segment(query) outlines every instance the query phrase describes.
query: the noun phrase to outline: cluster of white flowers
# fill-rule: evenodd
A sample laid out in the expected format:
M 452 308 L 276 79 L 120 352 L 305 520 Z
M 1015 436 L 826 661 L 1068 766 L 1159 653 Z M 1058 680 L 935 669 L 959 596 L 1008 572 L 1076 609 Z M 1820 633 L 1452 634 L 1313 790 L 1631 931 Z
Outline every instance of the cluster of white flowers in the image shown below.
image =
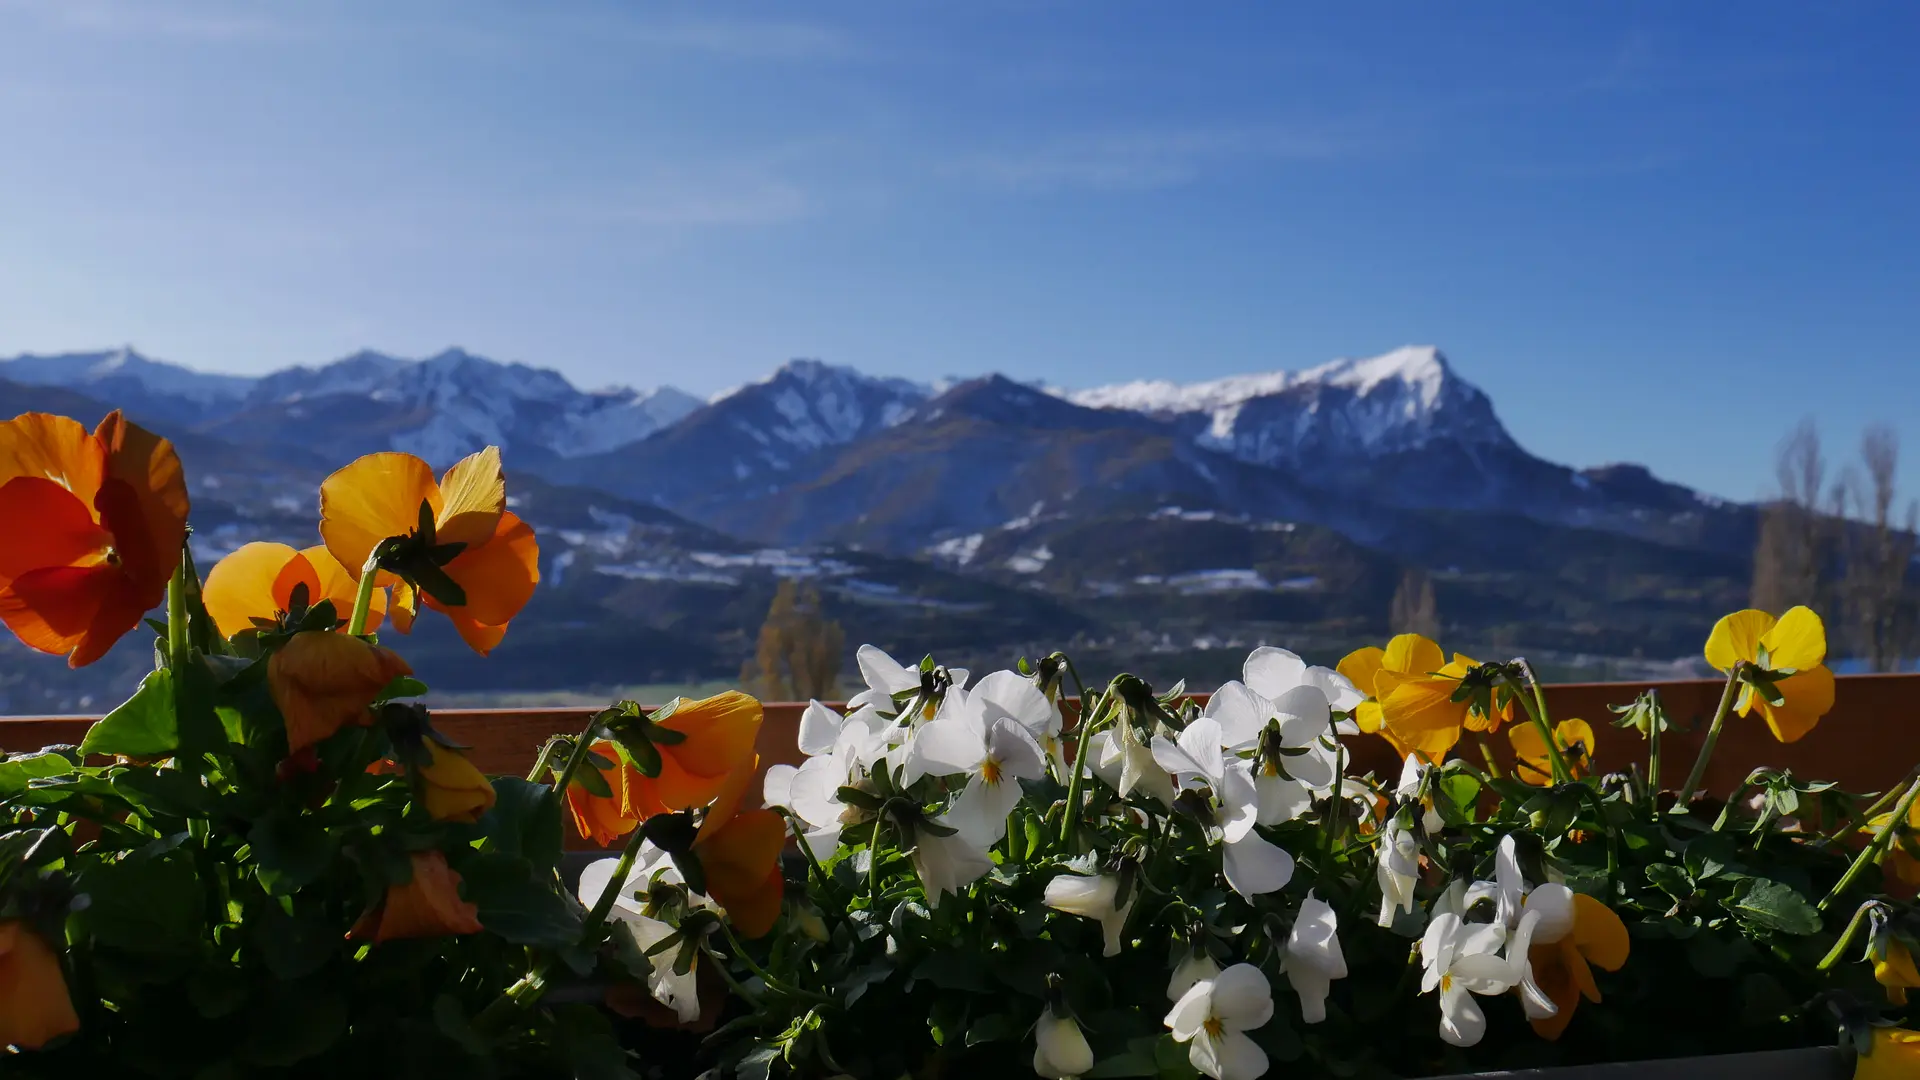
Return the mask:
M 1530 1020 L 1553 1016 L 1558 1008 L 1534 981 L 1529 955 L 1532 945 L 1557 942 L 1574 930 L 1575 896 L 1565 884 L 1548 882 L 1529 888 L 1521 873 L 1513 836 L 1506 836 L 1498 846 L 1494 881 L 1457 882 L 1437 899 L 1420 947 L 1423 969 L 1422 993 L 1438 991 L 1441 1016 L 1440 1033 L 1445 1042 L 1464 1047 L 1477 1044 L 1485 1033 L 1486 1017 L 1471 995 L 1487 996 L 1518 992 Z M 1483 907 L 1483 901 L 1493 909 L 1489 921 L 1467 921 Z

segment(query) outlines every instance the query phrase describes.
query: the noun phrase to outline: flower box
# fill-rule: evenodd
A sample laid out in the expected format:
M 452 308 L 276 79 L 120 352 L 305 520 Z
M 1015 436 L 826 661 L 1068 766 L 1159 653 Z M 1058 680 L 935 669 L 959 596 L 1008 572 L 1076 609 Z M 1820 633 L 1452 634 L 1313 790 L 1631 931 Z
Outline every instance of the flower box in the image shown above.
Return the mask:
M 1821 1047 L 1660 1060 L 1454 1075 L 1434 1080 L 1848 1080 L 1853 1074 L 1853 1057 L 1842 1049 Z

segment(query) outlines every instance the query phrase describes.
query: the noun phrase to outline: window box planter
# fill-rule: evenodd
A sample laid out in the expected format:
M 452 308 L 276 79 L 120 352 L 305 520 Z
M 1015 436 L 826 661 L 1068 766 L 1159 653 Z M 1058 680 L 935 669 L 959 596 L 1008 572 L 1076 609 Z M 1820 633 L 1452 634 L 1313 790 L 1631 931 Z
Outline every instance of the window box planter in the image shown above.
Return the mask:
M 1853 1058 L 1848 1052 L 1835 1046 L 1699 1057 L 1482 1073 L 1441 1078 L 1435 1080 L 1846 1080 L 1853 1075 Z

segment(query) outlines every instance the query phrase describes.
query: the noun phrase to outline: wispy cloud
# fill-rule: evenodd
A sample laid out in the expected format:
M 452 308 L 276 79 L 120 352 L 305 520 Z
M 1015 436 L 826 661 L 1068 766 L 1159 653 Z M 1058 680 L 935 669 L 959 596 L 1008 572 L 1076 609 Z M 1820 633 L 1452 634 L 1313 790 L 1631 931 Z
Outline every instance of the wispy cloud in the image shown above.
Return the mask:
M 774 20 L 731 18 L 656 18 L 642 15 L 619 22 L 619 36 L 636 44 L 672 51 L 696 52 L 741 59 L 790 60 L 816 60 L 845 58 L 855 52 L 853 41 L 837 29 L 808 23 Z
M 137 0 L 0 0 L 0 15 L 13 14 L 59 29 L 82 33 L 135 37 L 154 37 L 212 42 L 278 40 L 298 37 L 302 33 L 297 23 L 284 17 L 280 8 L 269 14 L 257 7 L 244 9 L 196 0 L 180 3 L 144 2 Z
M 982 152 L 950 162 L 943 171 L 990 186 L 1017 192 L 1049 192 L 1061 190 L 1143 191 L 1182 186 L 1230 164 L 1252 161 L 1325 161 L 1368 150 L 1363 140 L 1271 127 L 1116 133 L 1065 137 L 1017 149 Z

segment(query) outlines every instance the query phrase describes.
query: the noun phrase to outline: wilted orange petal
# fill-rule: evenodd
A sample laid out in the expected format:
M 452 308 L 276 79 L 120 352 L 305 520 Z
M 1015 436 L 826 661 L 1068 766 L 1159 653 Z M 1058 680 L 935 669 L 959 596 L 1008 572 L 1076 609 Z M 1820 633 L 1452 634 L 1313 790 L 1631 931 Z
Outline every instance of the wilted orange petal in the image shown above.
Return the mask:
M 40 413 L 25 413 L 0 424 L 0 484 L 21 476 L 49 479 L 68 489 L 87 506 L 91 507 L 105 469 L 105 457 L 100 443 L 78 422 L 66 417 Z
M 348 936 L 358 939 L 370 936 L 376 942 L 479 932 L 484 929 L 479 920 L 477 906 L 460 898 L 458 889 L 462 879 L 448 864 L 444 855 L 439 850 L 411 854 L 413 877 L 408 883 L 390 887 L 383 903 L 355 926 Z
M 407 535 L 417 529 L 422 501 L 437 508 L 439 496 L 430 468 L 420 459 L 408 454 L 385 452 L 365 455 L 329 476 L 320 487 L 321 520 L 320 531 L 327 548 L 356 581 L 372 549 L 385 539 Z
M 17 477 L 0 484 L 0 522 L 31 523 L 31 527 L 0 527 L 0 587 L 23 573 L 40 568 L 94 564 L 100 562 L 113 537 L 97 523 L 89 506 L 55 481 L 38 477 Z
M 509 511 L 498 516 L 496 529 L 485 542 L 469 547 L 444 567 L 447 574 L 466 591 L 466 605 L 454 609 L 429 601 L 436 609 L 462 613 L 477 625 L 503 627 L 529 602 L 539 579 L 537 539 L 531 527 Z
M 447 471 L 439 486 L 441 501 L 437 506 L 436 539 L 438 543 L 465 543 L 471 548 L 485 543 L 494 537 L 506 506 L 505 481 L 498 447 L 489 446 L 459 461 Z M 505 622 L 503 618 L 484 621 Z
M 785 821 L 773 810 L 757 809 L 735 815 L 714 834 L 701 837 L 695 844 L 706 880 L 707 894 L 720 903 L 737 929 L 747 937 L 760 937 L 771 930 L 778 917 L 783 887 L 778 860 L 786 839 Z
M 102 521 L 114 534 L 116 548 L 127 575 L 143 587 L 163 587 L 180 562 L 190 505 L 182 465 L 171 442 L 125 420 L 117 410 L 103 419 L 93 435 L 105 451 L 105 471 L 94 503 Z
M 27 924 L 15 918 L 0 923 L 0 1046 L 12 1045 L 31 1051 L 58 1037 L 78 1029 L 79 1023 L 56 950 Z
M 286 609 L 293 584 L 303 577 L 299 572 L 304 567 L 309 590 L 317 593 L 318 580 L 290 546 L 278 543 L 254 542 L 242 546 L 216 563 L 208 575 L 202 589 L 203 603 L 223 637 L 229 638 L 257 625 L 271 625 L 277 613 Z M 285 591 L 279 587 L 283 578 L 287 583 Z
M 716 794 L 696 837 L 696 843 L 718 831 L 738 814 L 751 789 L 755 789 L 762 778 L 758 770 L 759 756 L 755 753 L 731 772 L 726 778 Z M 756 793 L 752 801 L 757 805 L 761 800 Z

